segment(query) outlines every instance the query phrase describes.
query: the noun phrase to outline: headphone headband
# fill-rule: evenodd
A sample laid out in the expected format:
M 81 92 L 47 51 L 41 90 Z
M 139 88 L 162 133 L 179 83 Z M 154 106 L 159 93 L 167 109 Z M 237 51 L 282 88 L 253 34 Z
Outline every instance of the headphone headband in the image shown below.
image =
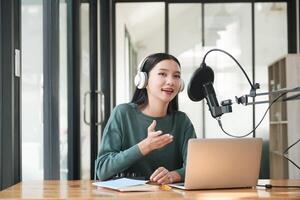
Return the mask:
M 143 68 L 144 65 L 148 57 L 149 56 L 147 56 L 143 58 L 140 62 L 137 68 L 138 73 L 139 72 L 142 72 Z

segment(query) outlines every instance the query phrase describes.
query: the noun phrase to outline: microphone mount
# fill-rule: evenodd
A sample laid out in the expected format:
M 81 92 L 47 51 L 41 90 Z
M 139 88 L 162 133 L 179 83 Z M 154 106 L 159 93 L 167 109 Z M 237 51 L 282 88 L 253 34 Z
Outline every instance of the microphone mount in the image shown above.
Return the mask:
M 212 117 L 216 118 L 219 117 L 225 113 L 227 113 L 232 112 L 232 108 L 231 106 L 232 104 L 230 99 L 230 102 L 225 102 L 224 104 L 224 100 L 221 104 L 223 106 L 220 106 L 218 102 L 216 97 L 214 98 L 211 96 L 216 96 L 216 95 L 211 82 L 207 83 L 206 82 L 203 86 L 205 95 L 205 99 L 206 99 L 208 105 L 211 112 Z
M 258 96 L 271 95 L 279 95 L 286 94 L 292 92 L 300 92 L 300 87 L 294 87 L 296 88 L 288 89 L 282 89 L 274 91 L 268 92 L 259 93 L 255 93 L 255 95 L 251 94 L 247 94 L 240 97 L 235 96 L 236 103 L 241 104 L 245 106 L 249 105 L 253 105 L 267 103 L 271 103 L 272 101 L 273 100 L 263 101 L 254 101 L 254 98 Z M 281 99 L 282 102 L 292 100 L 300 100 L 300 93 L 297 93 L 297 94 L 287 97 Z M 253 98 L 252 102 L 249 102 L 249 97 L 251 97 Z

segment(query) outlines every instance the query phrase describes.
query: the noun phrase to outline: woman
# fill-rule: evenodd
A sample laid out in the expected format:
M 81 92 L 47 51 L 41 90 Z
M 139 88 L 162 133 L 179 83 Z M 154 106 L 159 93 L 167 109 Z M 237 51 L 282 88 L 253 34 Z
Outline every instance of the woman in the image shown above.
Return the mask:
M 163 53 L 156 53 L 145 58 L 139 66 L 139 71 L 135 78 L 135 83 L 137 87 L 131 103 L 121 104 L 114 109 L 104 130 L 100 151 L 95 164 L 95 176 L 101 180 L 104 180 L 115 177 L 142 177 L 157 183 L 162 184 L 184 181 L 187 144 L 189 139 L 196 137 L 193 125 L 185 113 L 178 111 L 178 94 L 183 88 L 183 82 L 180 76 L 180 63 L 174 56 Z

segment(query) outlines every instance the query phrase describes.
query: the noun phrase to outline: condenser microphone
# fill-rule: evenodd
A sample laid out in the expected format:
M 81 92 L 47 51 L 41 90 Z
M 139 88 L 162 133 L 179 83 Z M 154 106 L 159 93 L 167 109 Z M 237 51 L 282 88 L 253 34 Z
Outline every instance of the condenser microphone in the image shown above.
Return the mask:
M 205 83 L 203 86 L 205 93 L 205 98 L 207 102 L 211 115 L 215 118 L 221 116 L 223 114 L 222 109 L 222 107 L 220 107 L 217 99 L 215 91 L 211 82 L 207 82 L 209 83 Z
M 213 70 L 203 62 L 202 63 L 198 69 L 194 72 L 189 83 L 188 88 L 188 94 L 189 98 L 193 101 L 200 101 L 205 98 L 207 102 L 210 112 L 213 118 L 215 118 L 219 117 L 223 114 L 228 112 L 232 112 L 232 110 L 231 105 L 229 105 L 219 106 L 219 105 L 214 88 L 213 89 L 214 74 Z

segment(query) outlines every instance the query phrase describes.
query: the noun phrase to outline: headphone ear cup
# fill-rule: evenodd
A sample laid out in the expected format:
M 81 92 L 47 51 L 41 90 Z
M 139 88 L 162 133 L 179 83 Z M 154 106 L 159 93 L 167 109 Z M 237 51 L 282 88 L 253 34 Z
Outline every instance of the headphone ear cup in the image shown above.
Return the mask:
M 147 74 L 145 72 L 141 72 L 139 71 L 136 75 L 134 79 L 134 82 L 137 88 L 140 89 L 146 88 L 148 80 L 147 78 Z
M 182 78 L 181 80 L 179 92 L 182 92 L 184 90 L 185 86 L 184 80 Z

